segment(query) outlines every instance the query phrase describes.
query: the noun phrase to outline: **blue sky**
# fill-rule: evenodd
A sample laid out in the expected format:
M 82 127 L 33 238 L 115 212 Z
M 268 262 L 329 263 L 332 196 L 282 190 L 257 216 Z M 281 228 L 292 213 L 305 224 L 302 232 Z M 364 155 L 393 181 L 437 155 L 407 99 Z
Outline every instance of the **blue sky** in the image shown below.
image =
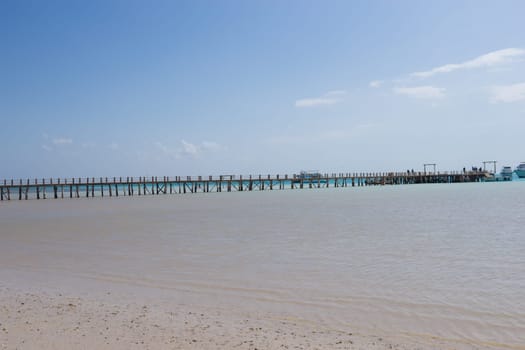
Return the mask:
M 479 166 L 483 160 L 498 160 L 499 165 L 515 165 L 525 159 L 525 1 L 105 1 L 0 1 L 0 91 L 1 153 L 0 178 L 47 177 L 293 173 L 305 168 L 332 172 L 385 171 L 423 168 L 422 163 L 438 163 L 438 170 L 458 170 L 465 166 Z

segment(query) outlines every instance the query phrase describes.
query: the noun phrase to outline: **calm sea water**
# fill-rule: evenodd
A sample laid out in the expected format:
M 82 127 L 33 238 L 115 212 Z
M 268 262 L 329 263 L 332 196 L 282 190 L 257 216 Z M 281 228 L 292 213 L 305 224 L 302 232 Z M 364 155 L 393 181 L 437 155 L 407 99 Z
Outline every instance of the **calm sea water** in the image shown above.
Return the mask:
M 360 329 L 364 331 L 450 339 L 481 345 L 511 346 L 522 348 L 525 344 L 525 181 L 506 183 L 418 185 L 260 192 L 194 194 L 148 197 L 30 201 L 3 203 L 0 207 L 0 271 L 34 271 L 52 276 L 80 276 L 92 281 L 101 280 L 171 293 L 184 302 L 183 294 L 199 297 L 191 300 L 206 305 L 222 305 L 243 310 L 260 310 L 290 315 L 338 329 Z

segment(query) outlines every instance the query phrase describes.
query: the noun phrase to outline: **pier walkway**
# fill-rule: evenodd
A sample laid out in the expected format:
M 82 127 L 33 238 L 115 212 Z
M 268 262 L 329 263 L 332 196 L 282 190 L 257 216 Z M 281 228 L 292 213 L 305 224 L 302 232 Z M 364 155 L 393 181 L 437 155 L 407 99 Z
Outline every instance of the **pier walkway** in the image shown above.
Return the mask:
M 468 172 L 408 172 L 370 173 L 346 173 L 320 174 L 314 177 L 297 175 L 251 175 L 245 176 L 225 175 L 215 176 L 159 177 L 93 178 L 4 180 L 0 182 L 0 200 L 26 200 L 31 199 L 97 197 L 140 196 L 147 195 L 199 193 L 245 191 L 287 190 L 311 188 L 352 187 L 383 185 L 480 182 L 490 177 L 489 171 L 470 171 Z

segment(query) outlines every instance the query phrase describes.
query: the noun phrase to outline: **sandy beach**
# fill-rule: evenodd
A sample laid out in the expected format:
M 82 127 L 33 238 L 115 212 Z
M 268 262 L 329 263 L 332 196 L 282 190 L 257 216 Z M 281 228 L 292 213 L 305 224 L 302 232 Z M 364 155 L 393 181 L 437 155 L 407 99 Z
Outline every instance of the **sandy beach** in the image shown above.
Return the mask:
M 397 338 L 355 333 L 352 329 L 344 330 L 326 329 L 300 319 L 280 318 L 266 314 L 244 314 L 229 310 L 178 304 L 145 304 L 138 301 L 126 301 L 109 292 L 104 296 L 89 298 L 55 292 L 17 290 L 1 286 L 0 291 L 0 349 L 195 349 L 401 349 L 480 349 L 481 347 L 429 339 L 418 341 L 401 337 Z

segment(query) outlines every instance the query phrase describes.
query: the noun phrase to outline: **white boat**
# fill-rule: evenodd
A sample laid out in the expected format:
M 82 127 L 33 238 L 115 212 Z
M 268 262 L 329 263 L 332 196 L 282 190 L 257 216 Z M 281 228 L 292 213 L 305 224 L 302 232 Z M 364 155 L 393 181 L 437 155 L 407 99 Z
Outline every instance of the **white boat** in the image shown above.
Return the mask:
M 504 166 L 501 171 L 500 174 L 503 180 L 506 181 L 510 181 L 512 180 L 513 172 L 511 167 L 509 166 Z
M 515 172 L 519 178 L 525 178 L 525 162 L 521 162 L 517 167 L 515 170 Z

